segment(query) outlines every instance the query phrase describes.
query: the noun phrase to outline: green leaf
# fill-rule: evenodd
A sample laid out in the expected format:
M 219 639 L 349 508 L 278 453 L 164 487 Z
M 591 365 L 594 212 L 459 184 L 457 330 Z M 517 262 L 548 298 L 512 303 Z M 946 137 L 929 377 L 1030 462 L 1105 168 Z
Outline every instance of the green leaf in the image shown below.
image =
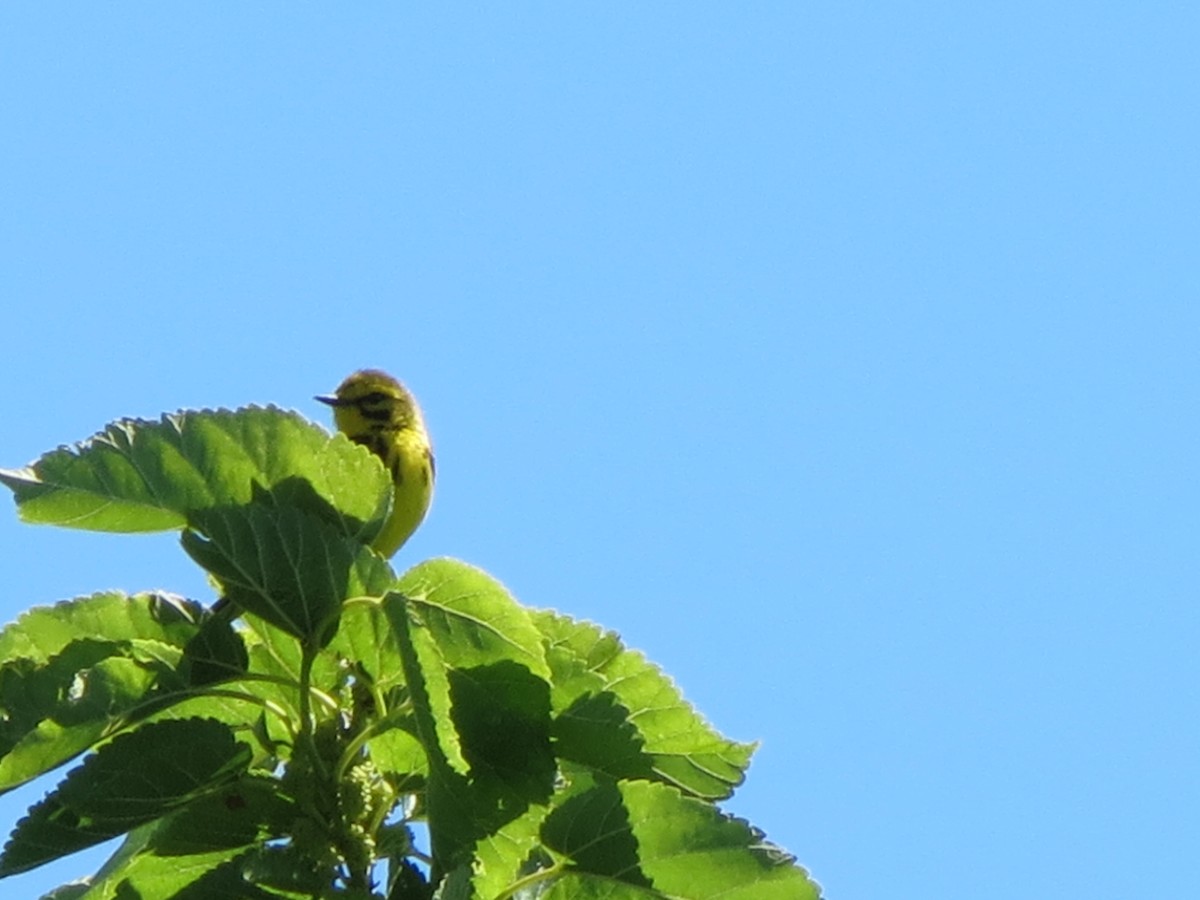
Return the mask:
M 284 688 L 249 674 L 246 678 L 226 680 L 219 685 L 195 691 L 183 691 L 171 696 L 171 702 L 158 705 L 142 722 L 152 722 L 198 718 L 215 720 L 223 723 L 236 732 L 254 728 L 261 720 L 268 702 L 275 694 L 283 693 Z M 292 710 L 284 709 L 283 714 L 291 714 Z
M 446 665 L 461 668 L 513 660 L 543 678 L 550 674 L 544 655 L 541 633 L 531 619 L 530 612 L 515 601 L 502 584 L 480 569 L 454 559 L 434 559 L 414 566 L 399 579 L 395 590 L 411 601 L 411 608 L 419 624 L 433 636 Z
M 534 752 L 541 741 L 548 749 L 549 673 L 542 651 L 540 635 L 525 611 L 496 580 L 477 569 L 453 560 L 436 560 L 417 565 L 400 579 L 397 591 L 386 596 L 383 607 L 394 623 L 399 616 L 410 617 L 418 632 L 415 647 L 448 760 L 459 772 L 479 775 L 481 768 L 510 768 L 498 755 L 508 751 L 494 745 L 512 738 L 512 753 Z M 512 726 L 513 732 L 497 732 L 497 728 Z
M 633 886 L 652 887 L 651 881 L 642 870 L 638 842 L 617 782 L 607 778 L 596 781 L 587 777 L 588 788 L 575 791 L 560 803 L 544 824 L 542 837 L 547 847 L 571 860 L 575 869 L 611 878 Z
M 375 598 L 350 600 L 343 608 L 337 634 L 327 649 L 355 662 L 356 667 L 369 676 L 375 689 L 386 692 L 404 685 L 403 664 L 392 626 L 382 604 Z
M 461 729 L 450 727 L 454 721 L 452 677 L 457 679 L 457 691 L 467 691 L 469 678 L 456 673 L 480 672 L 491 683 L 504 677 L 494 669 L 489 677 L 483 667 L 509 663 L 542 680 L 550 674 L 543 652 L 540 632 L 534 626 L 528 611 L 519 605 L 498 582 L 480 570 L 458 561 L 443 559 L 424 562 L 405 573 L 383 603 L 384 613 L 391 619 L 394 635 L 408 630 L 410 622 L 416 629 L 413 648 L 430 699 L 432 719 L 437 725 L 437 740 L 449 764 L 462 775 L 470 772 L 470 764 L 463 751 Z M 514 675 L 513 690 L 534 689 L 524 678 Z M 513 701 L 520 705 L 539 702 L 532 696 L 522 701 L 514 693 Z
M 554 736 L 557 755 L 619 778 L 645 778 L 671 783 L 687 793 L 709 799 L 725 799 L 742 780 L 755 745 L 726 740 L 687 704 L 672 681 L 637 652 L 626 650 L 613 632 L 605 632 L 590 623 L 580 623 L 553 612 L 535 612 L 532 617 L 546 637 L 546 654 L 553 671 Z
M 185 550 L 221 583 L 230 602 L 303 640 L 323 644 L 330 636 L 343 602 L 351 596 L 379 596 L 393 585 L 393 574 L 385 561 L 356 540 L 342 536 L 326 522 L 290 506 L 277 506 L 264 501 L 237 507 L 216 508 L 197 513 L 192 517 L 198 531 L 185 531 L 182 539 Z
M 238 859 L 204 872 L 202 876 L 176 893 L 170 894 L 170 900 L 290 900 L 306 900 L 314 894 L 281 893 L 264 890 L 246 882 L 242 873 L 242 860 Z M 115 900 L 125 900 L 119 896 Z
M 66 776 L 63 782 L 19 822 L 0 856 L 0 877 L 24 871 L 118 835 L 167 814 L 229 784 L 245 770 L 250 760 L 250 748 L 236 741 L 226 725 L 206 718 L 151 723 L 115 738 Z
M 762 834 L 741 820 L 723 814 L 711 804 L 681 795 L 677 790 L 666 785 L 640 781 L 622 782 L 604 780 L 566 802 L 552 813 L 541 830 L 548 847 L 570 859 L 576 871 L 655 891 L 648 896 L 683 897 L 702 900 L 819 900 L 819 889 L 789 855 L 764 841 Z M 553 890 L 549 896 L 589 896 L 585 894 L 561 894 Z
M 86 895 L 90 885 L 84 880 L 61 885 L 41 896 L 40 900 L 86 900 Z
M 296 812 L 293 805 L 280 796 L 272 779 L 246 776 L 168 816 L 134 830 L 92 881 L 92 889 L 81 900 L 111 900 L 127 896 L 172 898 L 184 888 L 212 878 L 214 870 L 227 866 L 233 875 L 239 872 L 238 860 L 245 857 L 246 852 L 283 833 Z
M 410 694 L 417 731 L 429 759 L 428 818 L 435 855 L 448 870 L 459 867 L 479 841 L 513 828 L 506 840 L 526 841 L 533 830 L 519 823 L 525 816 L 539 817 L 534 807 L 547 805 L 553 790 L 555 767 L 549 732 L 550 694 L 540 634 L 522 609 L 497 582 L 478 570 L 455 561 L 439 560 L 419 565 L 400 579 L 397 591 L 390 592 L 382 602 Z
M 423 746 L 418 739 L 407 731 L 398 727 L 392 727 L 370 738 L 367 742 L 371 760 L 393 783 L 399 784 L 408 789 L 413 789 L 428 775 L 428 765 Z
M 245 648 L 248 662 L 245 675 L 202 686 L 199 690 L 171 695 L 171 704 L 155 711 L 149 718 L 212 717 L 239 728 L 253 728 L 261 741 L 270 744 L 276 740 L 291 744 L 299 714 L 298 704 L 303 652 L 300 642 L 296 637 L 256 616 L 249 616 L 237 632 Z M 339 658 L 328 650 L 317 652 L 312 665 L 310 686 L 315 691 L 336 694 L 345 676 L 345 666 Z
M 531 855 L 541 846 L 540 829 L 550 811 L 548 806 L 537 804 L 528 807 L 521 815 L 510 820 L 480 838 L 474 848 L 475 865 L 472 880 L 476 897 L 497 897 L 520 876 Z
M 66 762 L 98 743 L 107 732 L 107 722 L 95 721 L 65 726 L 51 719 L 47 719 L 40 722 L 22 737 L 0 763 L 0 791 L 5 793 L 40 776 Z
M 0 791 L 6 790 L 53 768 L 92 745 L 154 689 L 169 684 L 184 647 L 197 634 L 200 605 L 165 593 L 147 593 L 129 596 L 112 591 L 31 610 L 0 631 Z
M 368 743 L 371 759 L 390 780 L 404 790 L 415 790 L 424 782 L 429 770 L 425 747 L 415 733 L 417 729 L 407 708 L 409 696 L 405 687 L 404 662 L 393 626 L 383 603 L 372 600 L 348 603 L 343 611 L 338 634 L 326 650 L 353 662 L 358 689 L 369 693 L 374 704 L 374 696 L 383 697 L 381 713 L 385 713 L 390 727 L 375 731 Z
M 611 878 L 578 872 L 568 872 L 553 880 L 549 888 L 535 893 L 519 893 L 514 896 L 514 900 L 560 900 L 681 900 L 681 898 L 670 897 L 656 890 L 615 883 Z
M 211 887 L 206 881 L 198 882 L 192 891 L 171 900 L 209 900 L 215 896 L 224 900 L 227 896 L 234 900 L 245 898 L 308 900 L 319 897 L 343 897 L 347 900 L 357 900 L 361 895 L 327 893 L 331 875 L 327 860 L 319 861 L 303 850 L 294 841 L 288 844 L 263 846 L 247 856 L 241 867 L 245 877 L 257 892 L 230 895 L 202 890 Z M 242 891 L 246 891 L 252 886 L 248 885 Z M 373 900 L 364 896 L 361 900 Z
M 128 641 L 141 638 L 159 641 L 182 648 L 197 631 L 202 609 L 199 604 L 171 594 L 160 592 L 142 593 L 130 596 L 119 592 L 106 592 L 62 602 L 49 607 L 37 607 L 24 613 L 0 632 L 0 664 L 19 658 L 45 662 L 73 641 L 86 638 L 113 641 Z
M 762 833 L 743 820 L 723 814 L 713 806 L 681 795 L 669 786 L 643 782 L 621 783 L 620 792 L 638 842 L 642 867 L 660 891 L 705 900 L 718 897 L 725 900 L 815 900 L 819 897 L 819 888 L 785 851 L 767 842 Z
M 269 490 L 282 504 L 298 506 L 333 523 L 342 533 L 367 543 L 377 534 L 390 509 L 392 483 L 376 456 L 340 435 L 333 436 L 297 414 L 273 408 L 248 407 L 232 412 L 227 410 L 186 412 L 163 416 L 159 421 L 122 419 L 84 443 L 45 454 L 30 467 L 19 470 L 0 470 L 0 480 L 13 490 L 24 521 L 112 532 L 142 532 L 184 527 L 196 512 L 248 503 L 260 490 Z
M 0 793 L 53 769 L 97 742 L 156 691 L 160 685 L 171 682 L 181 651 L 166 644 L 150 640 L 108 641 L 81 639 L 66 645 L 61 651 L 41 665 L 29 660 L 15 660 L 0 668 L 0 693 L 4 714 L 0 722 Z
M 456 730 L 452 727 L 451 672 L 464 672 L 499 663 L 513 663 L 542 681 L 549 672 L 543 657 L 540 633 L 533 625 L 526 610 L 519 606 L 501 585 L 482 571 L 457 561 L 441 559 L 423 562 L 405 574 L 382 602 L 353 602 L 346 605 L 338 635 L 328 648 L 354 661 L 370 676 L 375 687 L 387 691 L 405 683 L 405 665 L 419 662 L 418 670 L 430 693 L 432 721 L 445 724 L 437 729 L 443 755 L 452 766 L 464 774 L 470 770 Z M 401 649 L 413 629 L 420 633 L 409 660 Z M 471 690 L 460 681 L 460 691 Z M 526 703 L 544 702 L 531 697 Z M 524 676 L 511 686 L 516 689 Z
M 181 670 L 188 684 L 196 686 L 211 684 L 239 677 L 247 671 L 249 666 L 249 655 L 243 636 L 233 625 L 232 609 L 228 615 L 219 613 L 206 616 L 200 628 L 184 647 L 185 664 Z

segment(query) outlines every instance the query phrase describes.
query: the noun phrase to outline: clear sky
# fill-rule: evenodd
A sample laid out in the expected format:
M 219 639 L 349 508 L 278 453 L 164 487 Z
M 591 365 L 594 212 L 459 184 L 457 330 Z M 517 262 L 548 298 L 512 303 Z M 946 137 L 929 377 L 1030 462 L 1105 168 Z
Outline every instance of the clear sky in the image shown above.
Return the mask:
M 746 784 L 726 806 L 796 854 L 835 900 L 1200 896 L 1200 612 L 1197 607 L 1200 173 L 1200 13 L 1186 3 L 516 3 L 494 4 L 5 4 L 0 15 L 0 294 L 6 335 L 0 368 L 0 465 L 20 465 L 119 416 L 269 401 L 328 420 L 313 398 L 362 365 L 389 368 L 422 398 L 438 451 L 439 491 L 430 517 L 396 565 L 448 554 L 487 568 L 524 602 L 603 623 L 664 667 L 726 735 L 763 741 Z M 0 516 L 1 614 L 105 588 L 168 588 L 206 599 L 209 590 L 172 535 L 124 538 L 21 525 L 11 510 Z M 93 868 L 87 854 L 0 885 L 21 898 Z M 47 785 L 0 797 L 5 829 Z

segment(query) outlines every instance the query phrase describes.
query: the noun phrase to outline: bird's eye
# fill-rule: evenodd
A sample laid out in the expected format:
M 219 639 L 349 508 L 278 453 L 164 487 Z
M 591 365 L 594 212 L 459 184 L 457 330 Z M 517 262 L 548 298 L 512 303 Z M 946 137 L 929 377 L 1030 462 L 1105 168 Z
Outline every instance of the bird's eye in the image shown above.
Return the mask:
M 373 391 L 355 400 L 354 403 L 360 415 L 369 421 L 386 423 L 392 415 L 394 407 L 394 398 L 382 391 Z

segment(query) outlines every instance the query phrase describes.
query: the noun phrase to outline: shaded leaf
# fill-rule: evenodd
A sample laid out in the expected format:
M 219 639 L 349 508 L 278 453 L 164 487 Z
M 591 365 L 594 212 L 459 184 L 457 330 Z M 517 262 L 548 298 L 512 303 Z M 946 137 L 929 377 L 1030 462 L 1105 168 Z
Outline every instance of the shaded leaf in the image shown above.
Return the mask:
M 671 786 L 641 781 L 622 782 L 602 781 L 553 812 L 542 829 L 547 845 L 570 859 L 575 870 L 655 891 L 648 896 L 683 897 L 696 900 L 819 900 L 819 889 L 791 856 L 764 841 L 761 833 L 741 820 L 723 814 L 711 804 L 681 795 Z M 556 891 L 551 896 L 577 896 Z
M 743 820 L 726 815 L 710 804 L 682 796 L 668 786 L 644 782 L 622 782 L 620 792 L 638 842 L 642 870 L 649 876 L 655 887 L 665 893 L 705 900 L 818 900 L 819 888 L 785 851 L 765 841 L 762 833 Z
M 245 678 L 224 681 L 218 686 L 195 691 L 183 691 L 171 697 L 171 702 L 157 706 L 145 719 L 146 723 L 171 720 L 210 719 L 224 723 L 233 731 L 239 732 L 254 728 L 264 715 L 272 694 L 272 684 L 250 675 Z
M 415 735 L 399 727 L 392 727 L 371 737 L 367 742 L 371 760 L 390 781 L 402 790 L 415 790 L 428 774 L 428 766 L 424 747 Z
M 170 685 L 183 647 L 197 632 L 203 611 L 199 604 L 162 592 L 128 595 L 112 591 L 30 610 L 0 631 L 0 791 L 9 789 L 53 768 L 92 745 L 153 691 Z
M 119 735 L 67 775 L 63 782 L 19 822 L 0 856 L 0 876 L 23 871 L 108 839 L 164 815 L 227 784 L 244 771 L 250 760 L 249 748 L 235 740 L 228 726 L 206 718 L 150 723 L 130 733 Z
M 23 736 L 0 762 L 0 791 L 6 792 L 56 768 L 98 743 L 108 731 L 108 723 L 100 720 L 64 726 L 50 718 L 40 722 Z
M 310 854 L 302 850 L 294 842 L 281 845 L 270 845 L 260 848 L 246 857 L 243 869 L 246 878 L 255 884 L 272 889 L 267 896 L 278 898 L 286 897 L 304 900 L 325 895 L 332 874 L 327 866 L 323 866 Z M 195 900 L 208 900 L 208 895 L 197 893 L 190 895 Z
M 241 506 L 206 510 L 193 518 L 198 531 L 186 530 L 182 539 L 185 550 L 223 585 L 226 597 L 238 607 L 260 617 L 304 641 L 322 643 L 330 637 L 342 604 L 349 596 L 378 596 L 392 586 L 393 576 L 385 561 L 355 540 L 342 536 L 325 522 L 291 507 L 262 502 Z
M 242 859 L 253 854 L 244 854 L 223 864 L 199 873 L 199 877 L 177 892 L 166 895 L 161 894 L 137 895 L 150 897 L 169 896 L 171 900 L 283 900 L 287 895 L 265 890 L 244 880 L 242 868 Z M 302 895 L 291 895 L 298 900 Z M 116 900 L 125 900 L 119 894 Z
M 540 632 L 534 627 L 527 610 L 520 606 L 499 583 L 480 570 L 455 560 L 441 559 L 421 563 L 401 576 L 394 591 L 385 597 L 381 608 L 390 622 L 390 641 L 400 647 L 399 635 L 412 632 L 411 654 L 402 667 L 407 673 L 409 664 L 417 663 L 427 693 L 431 726 L 436 732 L 427 736 L 437 741 L 448 764 L 463 775 L 470 771 L 470 763 L 464 754 L 459 730 L 450 726 L 454 724 L 451 673 L 468 672 L 496 663 L 511 663 L 542 679 L 550 674 L 544 658 Z M 459 676 L 459 693 L 465 690 L 469 677 Z M 514 695 L 513 701 L 519 705 L 527 702 Z M 523 680 L 513 682 L 514 689 L 523 684 Z
M 603 779 L 586 790 L 576 793 L 556 808 L 543 825 L 542 836 L 547 846 L 572 861 L 574 868 L 639 887 L 652 887 L 651 883 L 641 868 L 638 844 L 618 783 L 610 779 Z
M 173 668 L 182 651 L 156 641 L 142 640 L 116 642 L 85 639 L 70 643 L 42 665 L 21 659 L 0 667 L 0 693 L 3 715 L 0 722 L 0 792 L 8 790 L 60 765 L 96 742 L 157 691 L 160 685 L 173 681 Z
M 245 776 L 157 821 L 135 829 L 92 881 L 92 890 L 83 900 L 109 900 L 125 896 L 173 898 L 181 889 L 196 884 L 212 885 L 207 879 L 218 877 L 222 883 L 235 884 L 241 883 L 241 867 L 236 863 L 262 842 L 283 833 L 296 810 L 279 795 L 272 779 Z M 231 871 L 217 877 L 210 874 L 224 866 Z
M 541 635 L 528 616 L 500 584 L 480 570 L 450 559 L 423 563 L 406 573 L 381 603 L 390 627 L 363 618 L 358 624 L 376 634 L 388 634 L 382 645 L 396 647 L 414 711 L 414 722 L 428 759 L 427 805 L 431 839 L 439 861 L 449 869 L 457 868 L 479 841 L 496 840 L 494 860 L 509 873 L 534 845 L 532 823 L 539 821 L 552 794 L 556 770 L 549 732 L 550 695 Z M 372 657 L 382 667 L 386 656 Z
M 242 636 L 232 623 L 232 610 L 229 614 L 215 614 L 206 616 L 199 629 L 185 645 L 183 674 L 189 684 L 195 686 L 210 684 L 239 677 L 249 669 L 249 654 Z
M 607 877 L 579 872 L 568 872 L 553 880 L 549 887 L 536 893 L 524 892 L 514 895 L 514 900 L 680 900 L 680 898 L 670 897 L 656 890 L 618 883 Z
M 423 873 L 411 862 L 407 859 L 394 862 L 389 874 L 391 885 L 388 895 L 388 900 L 431 900 L 434 896 L 434 888 L 427 881 Z
M 556 613 L 543 611 L 531 614 L 546 638 L 546 654 L 553 671 L 554 736 L 558 755 L 620 778 L 648 778 L 670 783 L 691 794 L 710 799 L 723 799 L 742 781 L 755 745 L 726 740 L 685 701 L 673 682 L 639 653 L 625 649 L 615 634 L 588 623 L 577 622 Z
M 39 900 L 86 900 L 89 884 L 87 880 L 82 880 L 58 886 L 42 896 Z

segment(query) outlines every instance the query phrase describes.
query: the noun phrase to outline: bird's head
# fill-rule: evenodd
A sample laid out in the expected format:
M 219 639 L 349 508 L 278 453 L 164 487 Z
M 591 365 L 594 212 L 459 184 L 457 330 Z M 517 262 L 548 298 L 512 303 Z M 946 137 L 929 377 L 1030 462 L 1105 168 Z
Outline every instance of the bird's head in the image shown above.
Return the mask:
M 353 373 L 342 382 L 333 395 L 318 395 L 316 399 L 333 407 L 335 421 L 339 430 L 353 437 L 364 432 L 384 428 L 402 428 L 413 424 L 419 417 L 412 395 L 400 382 L 385 372 L 375 369 L 365 369 Z

